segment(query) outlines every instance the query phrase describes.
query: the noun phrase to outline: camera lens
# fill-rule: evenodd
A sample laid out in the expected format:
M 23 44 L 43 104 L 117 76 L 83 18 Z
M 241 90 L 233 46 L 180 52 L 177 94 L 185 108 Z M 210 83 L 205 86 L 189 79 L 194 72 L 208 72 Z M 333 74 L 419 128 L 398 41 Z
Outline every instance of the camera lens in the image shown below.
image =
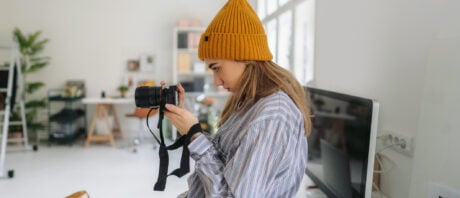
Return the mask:
M 135 102 L 137 107 L 144 108 L 154 108 L 159 106 L 160 104 L 160 99 L 161 87 L 155 87 L 144 86 L 136 88 L 135 93 Z
M 168 88 L 157 87 L 151 86 L 144 86 L 136 88 L 135 93 L 135 102 L 137 107 L 144 108 L 156 108 L 164 106 L 164 104 L 171 104 L 176 104 L 177 91 L 177 87 L 175 86 L 171 86 Z M 164 103 L 163 105 L 162 102 Z

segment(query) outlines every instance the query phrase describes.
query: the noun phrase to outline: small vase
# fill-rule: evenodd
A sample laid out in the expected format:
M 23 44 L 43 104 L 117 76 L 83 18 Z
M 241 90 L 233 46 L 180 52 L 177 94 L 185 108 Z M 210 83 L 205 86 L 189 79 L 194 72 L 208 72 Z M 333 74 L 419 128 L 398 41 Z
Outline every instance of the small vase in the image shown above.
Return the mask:
M 120 93 L 122 98 L 125 98 L 127 93 L 126 91 L 121 91 Z

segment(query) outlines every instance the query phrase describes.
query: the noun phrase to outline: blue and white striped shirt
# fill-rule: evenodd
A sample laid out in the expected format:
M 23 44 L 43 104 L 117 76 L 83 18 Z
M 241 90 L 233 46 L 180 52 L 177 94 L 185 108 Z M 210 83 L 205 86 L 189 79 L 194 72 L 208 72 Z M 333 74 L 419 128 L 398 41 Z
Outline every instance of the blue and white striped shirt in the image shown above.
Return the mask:
M 279 91 L 271 95 L 263 98 L 247 111 L 238 113 L 229 118 L 220 128 L 217 134 L 212 138 L 202 135 L 197 138 L 188 146 L 192 157 L 195 161 L 195 172 L 188 178 L 189 188 L 187 194 L 188 198 L 203 197 L 248 197 L 252 198 L 263 197 L 295 197 L 304 175 L 307 159 L 307 143 L 305 135 L 303 115 L 285 92 Z

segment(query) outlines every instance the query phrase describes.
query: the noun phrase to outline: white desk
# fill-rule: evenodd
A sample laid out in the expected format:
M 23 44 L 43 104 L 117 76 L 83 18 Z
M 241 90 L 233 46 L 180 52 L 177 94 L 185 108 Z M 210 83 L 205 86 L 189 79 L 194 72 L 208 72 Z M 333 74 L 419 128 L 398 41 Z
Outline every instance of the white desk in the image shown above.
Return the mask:
M 113 147 L 115 143 L 114 140 L 114 135 L 115 133 L 120 136 L 122 136 L 120 125 L 115 111 L 114 104 L 134 104 L 134 98 L 103 98 L 95 97 L 93 98 L 84 98 L 82 101 L 83 104 L 91 104 L 96 105 L 96 110 L 94 111 L 87 135 L 85 143 L 85 147 L 89 145 L 89 143 L 93 141 L 96 142 L 110 142 Z M 95 134 L 95 130 L 98 119 L 99 120 L 103 121 L 106 126 L 107 132 L 103 134 Z M 114 120 L 114 127 L 110 126 L 109 115 L 112 115 Z

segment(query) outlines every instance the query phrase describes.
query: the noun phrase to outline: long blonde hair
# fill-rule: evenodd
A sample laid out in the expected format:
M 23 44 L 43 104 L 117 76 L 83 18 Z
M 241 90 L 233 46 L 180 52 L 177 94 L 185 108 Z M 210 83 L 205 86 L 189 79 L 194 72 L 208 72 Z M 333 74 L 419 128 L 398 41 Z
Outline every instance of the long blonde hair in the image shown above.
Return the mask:
M 235 113 L 251 107 L 260 99 L 278 91 L 283 90 L 290 97 L 301 112 L 304 118 L 305 134 L 307 137 L 311 131 L 310 108 L 305 97 L 306 95 L 304 89 L 290 72 L 271 61 L 238 61 L 246 64 L 245 70 L 239 81 L 240 88 L 229 97 L 222 111 L 218 126 L 220 126 L 226 121 Z

